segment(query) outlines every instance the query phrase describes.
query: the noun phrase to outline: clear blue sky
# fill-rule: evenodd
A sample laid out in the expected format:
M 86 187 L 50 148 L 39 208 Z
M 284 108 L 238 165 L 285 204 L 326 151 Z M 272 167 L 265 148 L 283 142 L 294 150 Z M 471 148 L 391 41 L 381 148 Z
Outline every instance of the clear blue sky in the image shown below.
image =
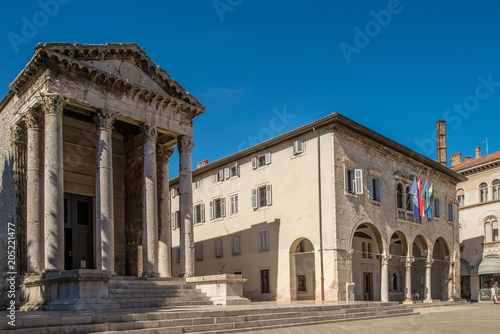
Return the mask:
M 33 1 L 3 2 L 0 14 L 1 57 L 0 68 L 0 95 L 5 95 L 11 82 L 33 55 L 35 45 L 40 42 L 102 43 L 111 42 L 134 42 L 145 48 L 151 58 L 207 107 L 206 113 L 195 119 L 195 147 L 193 151 L 193 164 L 204 159 L 213 161 L 246 147 L 325 116 L 336 110 L 342 114 L 408 147 L 435 159 L 435 121 L 448 120 L 448 155 L 458 152 L 473 156 L 475 146 L 484 146 L 488 137 L 489 153 L 500 150 L 499 118 L 500 100 L 500 1 L 434 1 L 428 0 L 370 1 L 339 0 L 335 1 L 257 0 L 107 1 L 43 0 Z M 173 157 L 170 176 L 177 176 L 177 158 Z M 36 31 L 25 28 L 34 24 Z

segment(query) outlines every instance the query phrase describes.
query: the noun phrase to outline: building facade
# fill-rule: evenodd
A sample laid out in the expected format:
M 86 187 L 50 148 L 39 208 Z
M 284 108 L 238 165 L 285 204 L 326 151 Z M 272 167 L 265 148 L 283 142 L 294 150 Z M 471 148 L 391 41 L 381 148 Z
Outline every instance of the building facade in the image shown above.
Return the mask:
M 460 265 L 456 184 L 466 179 L 442 165 L 390 140 L 335 112 L 324 118 L 214 162 L 201 162 L 193 172 L 193 203 L 195 274 L 237 273 L 249 280 L 244 285 L 245 297 L 255 300 L 300 300 L 305 299 L 337 301 L 354 300 L 411 301 L 413 292 L 417 292 L 426 301 L 460 298 Z M 419 177 L 435 184 L 434 218 L 413 219 L 413 206 L 409 192 L 413 179 Z M 181 256 L 182 244 L 178 195 L 179 179 L 171 180 L 171 211 L 173 235 L 173 276 L 181 274 Z
M 457 185 L 457 199 L 459 203 L 460 218 L 459 223 L 460 233 L 462 297 L 474 300 L 489 299 L 489 290 L 493 285 L 500 286 L 500 249 L 499 228 L 498 224 L 500 220 L 500 152 L 481 156 L 481 147 L 475 147 L 475 157 L 467 156 L 462 162 L 462 153 L 452 155 L 452 169 L 469 179 Z
M 170 277 L 170 234 L 168 182 L 168 161 L 175 145 L 179 150 L 181 214 L 179 219 L 186 240 L 192 239 L 191 150 L 193 146 L 193 119 L 205 110 L 202 104 L 188 93 L 135 44 L 88 45 L 61 43 L 49 43 L 36 46 L 35 55 L 10 86 L 11 90 L 0 103 L 0 157 L 2 161 L 1 216 L 0 230 L 5 237 L 0 240 L 0 248 L 5 255 L 9 246 L 15 245 L 15 257 L 0 257 L 0 266 L 3 271 L 2 302 L 5 302 L 5 279 L 15 276 L 19 287 L 18 302 L 77 304 L 80 310 L 87 305 L 109 304 L 106 282 L 114 275 Z M 183 276 L 194 275 L 194 255 L 187 246 L 183 254 Z

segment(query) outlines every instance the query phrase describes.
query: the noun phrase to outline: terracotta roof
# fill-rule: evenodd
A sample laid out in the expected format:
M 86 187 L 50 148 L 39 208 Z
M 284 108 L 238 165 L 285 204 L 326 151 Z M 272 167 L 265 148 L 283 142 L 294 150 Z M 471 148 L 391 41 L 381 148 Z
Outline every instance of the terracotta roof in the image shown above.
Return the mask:
M 469 161 L 467 161 L 451 166 L 450 169 L 455 170 L 464 169 L 462 168 L 471 167 L 477 165 L 478 165 L 500 158 L 500 151 L 495 153 L 494 153 L 481 157 L 473 159 Z

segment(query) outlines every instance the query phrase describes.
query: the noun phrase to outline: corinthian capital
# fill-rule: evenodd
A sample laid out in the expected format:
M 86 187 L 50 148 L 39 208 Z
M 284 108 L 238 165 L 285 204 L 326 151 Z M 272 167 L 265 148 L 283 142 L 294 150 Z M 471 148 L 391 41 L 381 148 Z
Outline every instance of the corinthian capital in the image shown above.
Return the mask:
M 156 125 L 149 123 L 145 123 L 143 127 L 143 130 L 144 142 L 155 142 L 157 138 L 157 130 Z
M 184 153 L 191 154 L 192 150 L 193 146 L 194 148 L 194 143 L 191 136 L 185 135 L 178 137 L 178 147 L 180 152 Z
M 114 123 L 118 116 L 118 113 L 110 111 L 109 109 L 104 109 L 100 111 L 99 111 L 94 118 L 94 120 L 98 129 L 109 130 L 110 132 L 113 128 Z
M 159 161 L 168 162 L 172 154 L 173 154 L 175 150 L 176 149 L 171 147 L 166 144 L 159 144 L 157 147 L 157 156 L 156 154 L 157 161 Z
M 63 96 L 53 93 L 47 93 L 42 95 L 42 103 L 41 105 L 44 113 L 46 114 L 62 116 L 62 114 L 65 103 Z
M 34 106 L 29 109 L 28 110 L 24 117 L 24 120 L 28 129 L 40 129 L 42 124 L 43 118 L 39 108 Z

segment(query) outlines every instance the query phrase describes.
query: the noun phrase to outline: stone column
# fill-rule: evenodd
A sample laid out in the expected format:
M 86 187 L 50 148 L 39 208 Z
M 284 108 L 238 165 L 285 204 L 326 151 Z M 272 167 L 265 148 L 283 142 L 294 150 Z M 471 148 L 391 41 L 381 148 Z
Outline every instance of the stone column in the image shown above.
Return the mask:
M 43 102 L 42 106 L 45 116 L 45 151 L 44 174 L 44 209 L 45 259 L 45 271 L 64 271 L 64 203 L 63 180 L 63 136 L 62 119 L 63 109 L 65 102 L 63 97 L 57 94 L 46 94 L 42 96 Z
M 456 295 L 455 292 L 454 286 L 455 280 L 455 262 L 450 260 L 449 268 L 448 273 L 448 301 L 454 301 Z
M 412 286 L 411 272 L 412 262 L 414 262 L 414 258 L 409 256 L 405 258 L 405 300 L 406 302 L 410 302 L 412 301 L 412 297 L 411 284 Z
M 97 148 L 96 193 L 96 269 L 115 272 L 114 238 L 114 212 L 113 189 L 113 172 L 112 149 L 112 128 L 117 115 L 108 110 L 101 110 L 95 117 L 97 137 Z
M 388 277 L 388 262 L 392 255 L 388 254 L 382 254 L 381 259 L 381 302 L 385 302 L 389 301 L 389 296 Z
M 43 118 L 38 108 L 32 108 L 26 113 L 27 139 L 27 171 L 26 175 L 27 179 L 27 245 L 29 250 L 27 253 L 27 269 L 28 273 L 41 273 L 44 268 L 44 245 L 43 192 L 41 156 L 41 133 Z
M 143 276 L 158 277 L 158 217 L 157 194 L 157 177 L 156 154 L 156 150 L 157 130 L 155 125 L 148 123 L 144 125 L 143 137 L 144 135 L 143 150 L 143 239 Z
M 425 297 L 424 301 L 425 303 L 429 303 L 433 302 L 432 298 L 431 289 L 432 284 L 431 277 L 431 272 L 432 264 L 434 260 L 430 258 L 428 258 L 424 266 L 425 268 Z
M 158 166 L 157 170 L 158 174 L 158 201 L 159 211 L 158 215 L 159 219 L 158 224 L 158 243 L 158 268 L 160 277 L 171 277 L 171 252 L 172 242 L 170 214 L 169 178 L 168 175 L 168 162 L 170 157 L 174 152 L 174 148 L 170 148 L 168 145 L 159 144 L 157 148 L 157 162 Z
M 179 161 L 179 179 L 180 201 L 180 235 L 181 265 L 181 275 L 184 277 L 189 277 L 194 276 L 194 255 L 193 213 L 192 184 L 191 159 L 191 153 L 194 146 L 192 139 L 192 137 L 186 135 L 178 137 Z

